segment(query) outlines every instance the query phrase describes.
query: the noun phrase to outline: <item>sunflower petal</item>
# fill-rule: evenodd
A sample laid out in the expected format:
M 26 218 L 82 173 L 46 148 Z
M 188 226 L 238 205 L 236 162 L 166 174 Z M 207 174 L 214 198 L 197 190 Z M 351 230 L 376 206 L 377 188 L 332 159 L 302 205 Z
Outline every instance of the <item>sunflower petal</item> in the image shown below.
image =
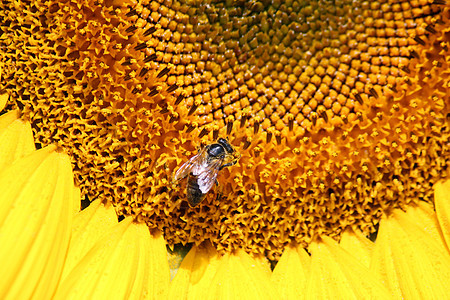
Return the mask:
M 278 289 L 279 298 L 284 299 L 297 299 L 301 297 L 305 294 L 306 285 L 310 270 L 310 263 L 311 259 L 304 249 L 293 247 L 287 247 L 284 252 L 273 271 L 271 278 L 271 280 Z
M 72 229 L 72 236 L 67 258 L 63 273 L 63 279 L 72 270 L 101 237 L 102 237 L 114 226 L 118 224 L 117 216 L 112 206 L 110 205 L 106 207 L 99 202 L 101 201 L 94 201 L 85 209 L 77 214 L 76 215 L 74 221 L 74 225 Z
M 14 111 L 10 111 L 0 116 L 0 130 L 4 130 L 6 128 L 12 123 L 18 119 L 19 119 L 20 113 L 18 110 L 12 110 Z
M 166 299 L 169 282 L 169 270 L 167 262 L 167 254 L 165 248 L 165 243 L 161 235 L 151 237 L 148 228 L 145 224 L 134 224 L 129 217 L 110 229 L 105 236 L 98 241 L 86 254 L 75 268 L 67 275 L 58 288 L 55 299 L 138 299 L 146 297 L 158 299 Z
M 208 291 L 207 299 L 276 299 L 276 292 L 275 288 L 270 280 L 270 270 L 267 265 L 258 260 L 251 258 L 245 251 L 241 250 L 234 254 L 227 254 L 220 258 L 217 272 L 210 283 L 210 287 Z
M 204 299 L 208 297 L 208 290 L 212 279 L 217 271 L 218 263 L 218 256 L 216 250 L 210 245 L 205 246 L 193 246 L 182 262 L 173 280 L 170 285 L 169 295 L 168 299 L 180 299 L 184 298 L 189 299 Z
M 445 244 L 444 238 L 440 229 L 440 225 L 435 212 L 432 206 L 428 203 L 420 202 L 415 206 L 408 208 L 408 214 L 407 218 L 403 218 L 407 216 L 399 210 L 397 212 L 399 217 L 400 217 L 405 221 L 409 220 L 409 221 L 414 223 L 414 225 L 420 221 L 420 227 L 430 238 L 439 243 Z
M 157 299 L 164 299 L 167 295 L 169 287 L 170 279 L 170 272 L 167 257 L 168 257 L 167 253 L 166 242 L 161 232 L 154 230 L 151 233 L 151 237 L 150 241 L 151 243 L 148 248 L 143 248 L 144 251 L 150 250 L 149 262 L 147 263 L 147 267 L 141 269 L 141 273 L 149 275 L 149 282 L 147 285 L 149 289 L 148 295 L 152 295 L 150 296 Z M 148 230 L 147 225 L 141 224 L 140 226 L 144 227 Z
M 75 200 L 74 203 L 75 204 L 73 208 L 73 213 L 76 214 L 80 212 L 81 208 L 81 191 L 79 187 L 74 186 L 73 192 L 73 196 Z
M 447 245 L 447 250 L 450 250 L 450 179 L 442 183 L 440 182 L 435 185 L 435 199 L 434 199 L 437 218 L 439 222 L 440 228 Z
M 310 247 L 312 253 L 311 270 L 311 276 L 307 285 L 307 299 L 372 299 L 376 298 L 381 299 L 389 299 L 389 295 L 388 291 L 382 284 L 377 277 L 371 274 L 370 270 L 361 263 L 348 252 L 342 249 L 335 241 L 328 237 L 324 237 L 322 241 L 312 243 Z
M 435 218 L 429 218 L 432 213 L 431 206 L 423 204 L 419 207 L 409 207 L 406 213 L 398 210 L 387 218 L 381 221 L 378 235 L 373 254 L 371 268 L 374 272 L 378 273 L 391 291 L 399 298 L 440 299 L 448 298 L 448 288 L 450 284 L 450 258 L 437 231 Z
M 53 294 L 61 274 L 69 242 L 73 213 L 73 178 L 69 157 L 55 152 L 55 147 L 46 147 L 14 162 L 0 172 L 0 235 L 0 258 L 2 262 L 2 271 L 0 285 L 0 299 L 27 299 L 31 297 L 48 299 Z
M 31 127 L 29 123 L 26 123 L 20 120 L 15 120 L 6 127 L 7 128 L 0 129 L 0 169 L 1 169 L 10 164 L 17 159 L 29 154 L 33 152 L 35 148 Z
M 362 234 L 360 232 L 356 232 L 351 229 L 346 229 L 341 238 L 339 245 L 345 250 L 350 253 L 368 268 L 370 265 L 371 254 L 374 246 L 373 242 L 372 242 Z

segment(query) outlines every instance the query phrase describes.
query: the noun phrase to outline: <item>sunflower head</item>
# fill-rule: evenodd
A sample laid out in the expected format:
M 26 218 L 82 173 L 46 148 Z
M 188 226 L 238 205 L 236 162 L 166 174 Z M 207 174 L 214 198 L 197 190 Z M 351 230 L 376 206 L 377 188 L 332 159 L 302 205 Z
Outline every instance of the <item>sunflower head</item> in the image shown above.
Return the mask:
M 118 212 L 163 230 L 169 244 L 212 242 L 219 251 L 240 249 L 277 259 L 285 245 L 293 241 L 304 246 L 317 236 L 326 235 L 337 238 L 346 227 L 357 227 L 367 234 L 374 231 L 382 213 L 421 199 L 430 201 L 432 184 L 448 174 L 449 149 L 448 61 L 450 34 L 448 5 L 440 1 L 384 2 L 357 2 L 345 0 L 332 3 L 287 1 L 130 1 L 42 2 L 3 2 L 0 14 L 3 19 L 1 46 L 6 50 L 0 61 L 3 71 L 0 89 L 12 94 L 10 106 L 19 106 L 24 117 L 32 122 L 35 135 L 41 144 L 56 143 L 70 153 L 77 181 L 86 197 L 114 203 Z M 201 204 L 193 208 L 188 206 L 184 184 L 173 184 L 173 173 L 200 150 L 220 138 L 225 138 L 241 157 L 236 165 L 218 171 L 219 190 L 212 189 Z

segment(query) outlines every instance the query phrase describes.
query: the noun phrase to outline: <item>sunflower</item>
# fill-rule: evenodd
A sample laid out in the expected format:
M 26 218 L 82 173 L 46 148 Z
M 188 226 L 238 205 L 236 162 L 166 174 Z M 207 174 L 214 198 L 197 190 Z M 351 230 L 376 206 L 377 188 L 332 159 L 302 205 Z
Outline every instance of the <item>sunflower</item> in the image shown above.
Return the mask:
M 14 2 L 2 2 L 0 100 L 6 107 L 5 126 L 21 124 L 17 117 L 31 123 L 39 155 L 22 163 L 65 160 L 66 170 L 71 169 L 81 198 L 93 203 L 79 215 L 93 215 L 103 204 L 125 220 L 101 238 L 82 235 L 79 228 L 90 226 L 74 217 L 76 230 L 57 243 L 62 251 L 68 251 L 68 258 L 59 260 L 51 276 L 41 264 L 41 278 L 53 277 L 52 283 L 45 282 L 49 295 L 63 298 L 87 285 L 86 293 L 104 293 L 96 282 L 126 290 L 113 295 L 180 296 L 199 297 L 206 293 L 210 297 L 276 297 L 280 291 L 293 298 L 300 293 L 314 298 L 320 293 L 345 296 L 408 297 L 443 292 L 439 285 L 447 279 L 448 258 L 445 199 L 448 183 L 438 183 L 448 177 L 450 129 L 448 103 L 449 10 L 446 2 L 365 2 L 229 1 L 158 1 Z M 221 170 L 217 178 L 221 191 L 210 191 L 203 202 L 191 209 L 187 204 L 185 182 L 172 182 L 172 173 L 203 147 L 220 138 L 225 136 L 241 156 L 237 165 Z M 154 246 L 160 250 L 147 250 L 164 256 L 163 240 L 172 248 L 193 243 L 169 288 L 167 276 L 165 259 L 143 257 L 145 268 L 136 268 L 139 252 L 125 256 L 121 240 L 147 234 L 145 245 L 139 243 L 133 251 Z M 124 255 L 117 266 L 130 268 L 131 282 L 121 276 L 121 286 L 110 279 L 88 279 L 85 274 L 116 276 L 109 263 Z M 6 208 L 22 206 L 20 190 L 28 188 L 19 182 L 16 192 L 5 194 Z M 67 211 L 53 214 L 50 209 L 49 220 L 35 223 L 36 227 L 73 220 Z M 21 256 L 11 270 L 9 282 L 21 278 L 19 271 L 32 269 Z M 67 195 L 67 173 L 61 184 L 58 171 L 54 176 L 56 191 Z M 99 259 L 98 250 L 117 242 L 118 247 Z M 35 188 L 47 202 L 56 193 L 39 187 Z M 44 295 L 38 281 L 25 295 Z M 24 154 L 5 154 L 4 161 L 12 164 Z M 12 297 L 21 291 L 9 284 L 5 292 Z M 430 206 L 434 186 L 436 214 Z M 379 233 L 375 244 L 364 237 Z M 292 275 L 304 271 L 304 283 Z M 153 269 L 156 276 L 139 275 Z M 25 255 L 28 243 L 24 250 L 7 252 Z M 5 243 L 15 245 L 10 234 Z M 27 259 L 34 263 L 33 249 Z M 89 284 L 79 282 L 78 277 L 88 280 Z M 12 143 L 9 132 L 4 141 Z M 46 208 L 59 204 L 43 203 Z

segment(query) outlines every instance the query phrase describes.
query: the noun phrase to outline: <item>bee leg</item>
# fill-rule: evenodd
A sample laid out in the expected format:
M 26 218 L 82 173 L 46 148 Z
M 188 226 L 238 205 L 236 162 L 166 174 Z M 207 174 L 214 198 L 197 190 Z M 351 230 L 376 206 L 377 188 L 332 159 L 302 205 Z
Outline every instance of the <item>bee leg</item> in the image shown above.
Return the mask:
M 217 194 L 216 201 L 218 201 L 222 198 L 223 194 L 223 191 L 219 184 L 217 180 L 215 180 L 216 185 L 218 190 Z

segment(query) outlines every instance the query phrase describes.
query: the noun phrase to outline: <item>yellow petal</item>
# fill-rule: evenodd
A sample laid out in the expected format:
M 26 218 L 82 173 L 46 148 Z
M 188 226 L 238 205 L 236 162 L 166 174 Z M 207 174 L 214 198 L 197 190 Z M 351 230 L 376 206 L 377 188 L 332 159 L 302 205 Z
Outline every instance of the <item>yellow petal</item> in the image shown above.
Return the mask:
M 419 202 L 416 206 L 408 207 L 408 215 L 406 215 L 399 210 L 393 215 L 398 214 L 398 217 L 411 222 L 416 223 L 420 221 L 420 227 L 430 238 L 439 243 L 445 244 L 445 243 L 436 214 L 431 204 L 423 202 Z
M 76 214 L 81 211 L 81 192 L 79 187 L 75 187 L 74 185 L 73 194 L 73 195 L 75 202 L 73 213 Z
M 17 110 L 12 110 L 14 111 L 10 111 L 0 116 L 0 130 L 2 130 L 9 126 L 10 124 L 18 119 L 20 115 L 20 112 Z
M 214 248 L 210 245 L 203 246 L 193 246 L 182 262 L 173 280 L 170 285 L 169 294 L 169 299 L 204 299 L 208 297 L 208 291 L 212 279 L 216 273 L 218 265 L 218 255 Z
M 448 297 L 448 288 L 450 284 L 450 257 L 441 240 L 436 227 L 436 220 L 429 217 L 432 212 L 431 206 L 422 203 L 421 207 L 409 207 L 406 213 L 399 210 L 395 211 L 392 215 L 381 221 L 378 235 L 373 254 L 371 268 L 373 272 L 377 273 L 389 288 L 398 298 L 413 299 L 443 299 Z
M 270 280 L 270 270 L 267 265 L 258 260 L 252 258 L 242 250 L 234 254 L 227 254 L 220 258 L 217 271 L 211 282 L 206 299 L 278 299 L 275 288 Z
M 53 294 L 61 274 L 69 242 L 73 213 L 73 178 L 69 157 L 55 152 L 55 147 L 46 147 L 14 162 L 6 168 L 0 171 L 0 241 L 0 258 L 2 262 L 2 279 L 0 283 L 0 299 L 27 299 L 31 297 L 41 299 L 48 299 Z
M 15 117 L 14 113 L 4 119 L 8 125 L 6 127 L 0 128 L 0 169 L 1 169 L 10 164 L 17 159 L 29 154 L 35 150 L 35 146 L 32 132 L 30 124 L 17 119 L 13 121 L 11 117 Z
M 63 279 L 75 267 L 86 254 L 105 234 L 107 232 L 118 223 L 117 216 L 112 206 L 105 207 L 100 201 L 95 201 L 88 206 L 87 208 L 75 215 L 74 224 L 72 231 L 72 236 L 68 254 L 64 268 Z
M 1 94 L 0 95 L 0 111 L 2 111 L 5 107 L 7 103 L 9 96 L 9 94 L 5 93 Z M 1 69 L 0 71 L 0 79 L 1 77 Z
M 345 250 L 350 253 L 368 268 L 370 265 L 370 261 L 372 252 L 374 245 L 374 243 L 364 236 L 362 233 L 353 231 L 352 229 L 346 229 L 341 238 L 339 245 Z
M 150 298 L 160 299 L 164 299 L 163 296 L 166 297 L 168 292 L 170 280 L 170 272 L 167 257 L 168 257 L 167 253 L 166 242 L 163 237 L 162 233 L 157 230 L 153 230 L 151 233 L 150 245 L 149 262 L 146 264 L 148 265 L 144 270 L 143 268 L 143 273 L 148 275 L 149 282 L 147 285 L 149 289 L 148 295 L 150 295 Z M 147 227 L 147 226 L 143 224 L 139 225 Z
M 388 291 L 376 277 L 370 272 L 369 268 L 366 267 L 348 252 L 342 249 L 335 241 L 325 236 L 322 241 L 312 243 L 310 247 L 312 255 L 311 268 L 311 274 L 307 286 L 307 299 L 389 299 L 389 295 Z
M 280 299 L 298 299 L 304 296 L 306 287 L 307 279 L 309 278 L 310 268 L 310 258 L 304 249 L 295 247 L 287 247 L 274 269 L 271 279 L 278 291 L 278 295 Z
M 157 299 L 166 299 L 169 281 L 169 268 L 167 262 L 167 254 L 164 240 L 161 235 L 150 236 L 147 225 L 132 223 L 130 217 L 111 228 L 86 254 L 79 263 L 66 277 L 58 287 L 55 299 L 140 299 L 145 297 Z
M 436 213 L 440 228 L 447 246 L 448 251 L 450 248 L 450 179 L 442 183 L 440 182 L 435 185 L 435 198 L 434 198 Z

